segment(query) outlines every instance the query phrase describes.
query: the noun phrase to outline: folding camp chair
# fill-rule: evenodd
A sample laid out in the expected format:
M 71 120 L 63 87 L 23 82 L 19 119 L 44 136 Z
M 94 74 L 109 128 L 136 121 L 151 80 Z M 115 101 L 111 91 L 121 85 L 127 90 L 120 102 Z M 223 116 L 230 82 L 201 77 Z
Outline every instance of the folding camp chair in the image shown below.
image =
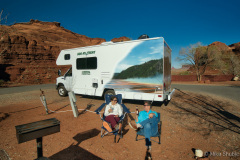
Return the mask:
M 157 122 L 158 128 L 157 132 L 153 135 L 150 136 L 153 137 L 158 137 L 159 141 L 159 142 L 156 141 L 151 139 L 149 140 L 159 143 L 157 144 L 161 144 L 161 133 L 162 121 L 160 120 L 161 116 L 160 118 L 160 113 L 157 112 L 158 115 L 157 120 L 158 124 Z M 141 130 L 137 131 L 136 136 L 136 141 L 141 140 L 146 138 L 144 138 L 138 139 L 138 135 L 144 136 L 144 132 L 143 129 L 139 129 Z
M 104 103 L 96 110 L 95 111 L 96 113 L 100 115 L 101 120 L 106 123 L 108 123 L 108 124 L 111 129 L 111 126 L 109 122 L 105 121 L 105 117 L 104 114 L 101 116 L 100 112 L 106 105 L 110 103 L 110 99 L 113 95 L 106 95 L 105 99 L 105 103 Z M 120 118 L 120 122 L 119 120 L 118 124 L 121 123 L 122 123 L 123 126 L 123 121 L 124 119 L 126 114 L 131 112 L 129 110 L 122 102 L 122 96 L 121 94 L 115 95 L 117 97 L 118 104 L 120 104 L 122 106 L 123 110 L 123 114 Z M 116 137 L 119 131 L 119 129 L 115 130 L 114 130 L 111 132 L 108 131 L 106 127 L 103 126 L 105 125 L 102 125 L 101 130 L 101 137 L 103 137 L 109 133 L 112 133 L 114 136 L 115 134 L 114 141 L 116 144 Z M 124 127 L 121 127 L 120 133 L 120 137 L 122 137 L 122 128 Z

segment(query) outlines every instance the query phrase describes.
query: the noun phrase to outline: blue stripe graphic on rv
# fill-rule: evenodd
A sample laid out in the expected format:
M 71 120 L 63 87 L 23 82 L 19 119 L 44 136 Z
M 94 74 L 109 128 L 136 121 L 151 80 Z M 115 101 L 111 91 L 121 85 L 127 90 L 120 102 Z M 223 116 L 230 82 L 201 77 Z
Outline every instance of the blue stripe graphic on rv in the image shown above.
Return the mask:
M 115 73 L 112 79 L 104 88 L 113 88 L 116 90 L 122 90 L 134 92 L 138 92 L 151 93 L 156 92 L 156 87 L 161 90 L 163 85 L 163 55 L 164 45 L 163 39 L 155 39 L 157 40 L 144 41 L 140 44 L 134 48 L 132 50 L 122 61 L 120 61 L 115 69 Z

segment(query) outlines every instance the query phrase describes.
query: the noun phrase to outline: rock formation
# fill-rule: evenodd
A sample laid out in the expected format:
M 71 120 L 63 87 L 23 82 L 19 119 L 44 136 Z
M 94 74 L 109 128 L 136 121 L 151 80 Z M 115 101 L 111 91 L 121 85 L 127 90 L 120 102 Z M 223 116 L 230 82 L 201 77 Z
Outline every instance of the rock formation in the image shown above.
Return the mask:
M 230 47 L 229 47 L 224 43 L 216 41 L 217 42 L 214 42 L 207 46 L 215 46 L 222 50 L 230 50 Z
M 114 38 L 110 41 L 115 42 L 120 42 L 127 41 L 131 40 L 127 37 L 123 36 L 124 37 Z
M 9 26 L 0 25 L 0 81 L 8 82 L 8 85 L 30 84 L 49 83 L 54 83 L 57 76 L 57 70 L 62 68 L 64 73 L 69 66 L 60 67 L 56 65 L 56 59 L 62 49 L 66 49 L 71 48 L 87 46 L 100 44 L 105 41 L 105 39 L 97 38 L 90 38 L 86 36 L 74 33 L 60 26 L 60 23 L 56 22 L 44 22 L 36 20 L 30 20 L 30 22 L 24 23 L 19 23 Z
M 240 56 L 240 42 L 237 42 L 239 43 L 235 43 L 230 45 L 229 46 L 236 55 Z
M 240 57 L 240 42 L 232 44 L 228 46 L 224 43 L 220 42 L 216 41 L 218 42 L 214 42 L 207 46 L 216 46 L 219 50 L 223 51 L 227 51 L 232 52 L 240 58 L 239 55 Z

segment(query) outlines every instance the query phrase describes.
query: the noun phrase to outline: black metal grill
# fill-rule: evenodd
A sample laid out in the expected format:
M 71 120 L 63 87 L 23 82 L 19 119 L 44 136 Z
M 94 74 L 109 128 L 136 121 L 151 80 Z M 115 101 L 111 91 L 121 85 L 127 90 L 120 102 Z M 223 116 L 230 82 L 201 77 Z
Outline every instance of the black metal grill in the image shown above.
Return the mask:
M 16 130 L 16 134 L 18 142 L 19 143 L 21 143 L 35 139 L 37 139 L 37 148 L 38 158 L 42 157 L 43 156 L 42 149 L 42 137 L 48 135 L 58 132 L 60 132 L 60 121 L 55 118 L 50 118 L 52 119 L 48 119 L 31 123 L 15 126 Z

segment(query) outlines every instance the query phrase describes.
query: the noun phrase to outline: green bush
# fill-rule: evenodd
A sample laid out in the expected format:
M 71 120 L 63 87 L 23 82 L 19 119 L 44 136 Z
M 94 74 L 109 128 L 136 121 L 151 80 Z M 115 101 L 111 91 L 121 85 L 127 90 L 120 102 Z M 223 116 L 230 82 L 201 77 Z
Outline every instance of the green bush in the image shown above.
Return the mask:
M 181 75 L 189 75 L 190 74 L 189 71 L 184 71 L 179 74 Z
M 1 86 L 6 82 L 4 80 L 0 79 L 0 86 Z

